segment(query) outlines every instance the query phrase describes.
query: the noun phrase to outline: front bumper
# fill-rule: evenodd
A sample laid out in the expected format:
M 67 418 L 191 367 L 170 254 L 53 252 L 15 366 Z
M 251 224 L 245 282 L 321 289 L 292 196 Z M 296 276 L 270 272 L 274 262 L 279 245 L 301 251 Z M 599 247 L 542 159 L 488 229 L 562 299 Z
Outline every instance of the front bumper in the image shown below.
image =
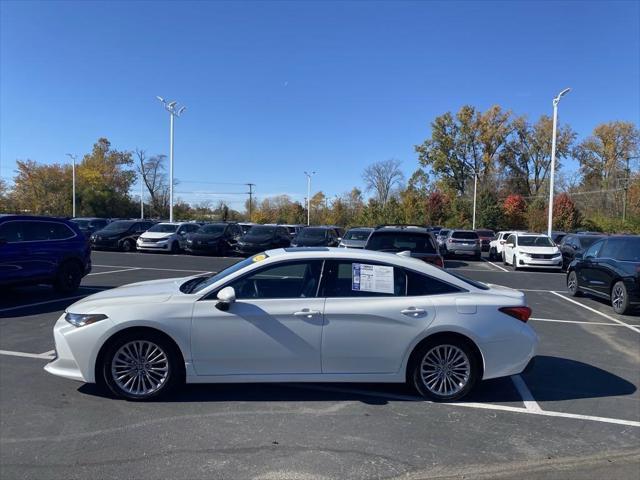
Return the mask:
M 562 256 L 555 259 L 537 259 L 519 256 L 518 260 L 518 267 L 527 268 L 557 269 L 562 269 L 563 263 Z
M 170 244 L 168 241 L 160 242 L 143 242 L 137 241 L 136 244 L 138 250 L 143 250 L 164 251 L 168 251 L 170 248 Z

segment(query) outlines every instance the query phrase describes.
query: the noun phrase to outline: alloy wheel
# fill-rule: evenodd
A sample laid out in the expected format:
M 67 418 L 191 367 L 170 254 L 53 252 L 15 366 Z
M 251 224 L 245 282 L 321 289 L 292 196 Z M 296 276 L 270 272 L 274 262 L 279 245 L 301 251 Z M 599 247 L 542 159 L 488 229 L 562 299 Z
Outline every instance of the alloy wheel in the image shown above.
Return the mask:
M 443 344 L 434 347 L 427 352 L 422 361 L 420 370 L 420 374 L 424 385 L 427 390 L 435 395 L 442 397 L 447 397 L 455 395 L 465 388 L 471 376 L 471 367 L 469 359 L 464 351 L 456 346 L 447 344 Z
M 625 298 L 625 294 L 624 289 L 621 285 L 617 284 L 614 287 L 612 294 L 612 303 L 614 310 L 618 311 L 622 311 L 624 306 Z
M 150 395 L 163 387 L 169 376 L 169 363 L 167 354 L 161 347 L 154 343 L 146 340 L 134 340 L 123 345 L 116 351 L 111 363 L 111 371 L 112 379 L 119 388 L 128 395 L 141 397 Z

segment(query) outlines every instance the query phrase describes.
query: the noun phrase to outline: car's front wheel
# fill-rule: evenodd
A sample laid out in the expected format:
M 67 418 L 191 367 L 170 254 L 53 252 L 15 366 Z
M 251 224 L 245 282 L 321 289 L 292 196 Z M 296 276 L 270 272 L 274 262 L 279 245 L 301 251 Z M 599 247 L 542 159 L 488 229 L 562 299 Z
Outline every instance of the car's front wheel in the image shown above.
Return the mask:
M 183 371 L 180 367 L 179 360 L 180 356 L 175 347 L 161 335 L 149 332 L 127 334 L 117 339 L 111 343 L 102 358 L 101 372 L 103 381 L 112 393 L 119 397 L 136 401 L 142 401 L 164 396 L 176 387 L 183 380 Z
M 124 252 L 130 252 L 135 251 L 136 247 L 134 243 L 131 239 L 127 239 L 122 243 L 121 250 Z
M 518 270 L 517 260 L 516 255 L 514 255 L 512 261 L 513 270 L 516 271 Z
M 429 341 L 420 349 L 413 366 L 412 381 L 418 392 L 426 398 L 437 401 L 455 401 L 467 395 L 473 388 L 479 379 L 480 375 L 480 366 L 473 350 L 467 342 L 454 338 L 444 338 L 439 340 Z
M 567 277 L 567 290 L 570 296 L 575 297 L 580 296 L 582 292 L 579 288 L 578 283 L 578 279 L 577 275 L 575 271 L 570 271 Z
M 630 308 L 630 304 L 627 290 L 625 284 L 621 281 L 617 281 L 614 285 L 611 292 L 611 303 L 614 311 L 618 314 L 623 314 L 627 313 Z

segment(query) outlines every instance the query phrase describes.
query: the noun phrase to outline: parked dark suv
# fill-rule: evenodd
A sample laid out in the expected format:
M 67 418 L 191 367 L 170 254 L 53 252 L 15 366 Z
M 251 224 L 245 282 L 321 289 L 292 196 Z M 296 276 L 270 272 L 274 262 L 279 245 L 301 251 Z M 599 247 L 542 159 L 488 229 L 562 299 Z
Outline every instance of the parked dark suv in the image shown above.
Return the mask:
M 236 253 L 243 256 L 250 255 L 274 248 L 290 247 L 291 241 L 287 228 L 283 226 L 271 225 L 253 225 L 248 232 L 239 239 L 236 245 Z
M 234 251 L 237 242 L 243 234 L 241 226 L 236 223 L 213 223 L 203 225 L 194 233 L 188 234 L 184 247 L 185 251 L 191 254 L 213 254 L 221 256 L 225 256 Z
M 575 296 L 587 293 L 609 300 L 615 312 L 619 314 L 626 314 L 634 307 L 640 305 L 640 236 L 616 236 L 606 237 L 595 242 L 585 251 L 584 255 L 576 254 L 576 258 L 569 264 L 567 271 L 567 288 L 570 295 Z
M 605 237 L 601 234 L 567 234 L 562 240 L 558 246 L 562 254 L 563 260 L 563 268 L 566 269 L 568 265 L 572 262 L 577 254 L 583 254 L 592 244 Z
M 59 218 L 13 215 L 0 216 L 0 285 L 5 286 L 38 284 L 42 283 L 51 284 L 59 293 L 71 293 L 79 287 L 82 278 L 91 271 L 91 252 L 87 240 L 74 223 Z
M 338 232 L 337 232 L 335 227 L 323 226 L 312 226 L 301 229 L 292 242 L 292 247 L 311 247 L 320 246 L 337 247 L 340 241 Z
M 77 217 L 70 220 L 77 225 L 82 233 L 88 238 L 95 232 L 102 229 L 106 227 L 110 221 L 104 218 L 97 218 L 89 217 L 85 218 L 81 217 Z
M 127 252 L 136 250 L 136 242 L 139 236 L 154 225 L 154 222 L 145 220 L 118 220 L 109 224 L 103 229 L 92 234 L 90 238 L 93 249 L 102 249 L 119 250 Z
M 444 267 L 444 262 L 442 257 L 438 251 L 437 243 L 433 234 L 423 227 L 407 225 L 380 225 L 369 236 L 366 244 L 364 248 L 368 250 L 372 250 L 395 253 L 406 252 L 410 252 L 410 256 L 424 261 L 440 267 Z

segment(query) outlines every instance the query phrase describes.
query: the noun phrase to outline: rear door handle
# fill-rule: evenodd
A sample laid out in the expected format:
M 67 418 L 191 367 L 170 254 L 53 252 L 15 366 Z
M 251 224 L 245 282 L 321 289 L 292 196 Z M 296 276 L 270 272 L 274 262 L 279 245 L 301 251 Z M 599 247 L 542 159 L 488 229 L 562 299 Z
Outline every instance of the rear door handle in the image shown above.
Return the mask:
M 311 318 L 316 315 L 320 315 L 321 312 L 317 310 L 304 309 L 300 311 L 298 311 L 293 313 L 294 316 L 303 316 L 309 318 Z
M 407 309 L 401 310 L 401 313 L 408 316 L 417 317 L 422 315 L 426 313 L 426 310 L 420 308 L 410 307 Z

